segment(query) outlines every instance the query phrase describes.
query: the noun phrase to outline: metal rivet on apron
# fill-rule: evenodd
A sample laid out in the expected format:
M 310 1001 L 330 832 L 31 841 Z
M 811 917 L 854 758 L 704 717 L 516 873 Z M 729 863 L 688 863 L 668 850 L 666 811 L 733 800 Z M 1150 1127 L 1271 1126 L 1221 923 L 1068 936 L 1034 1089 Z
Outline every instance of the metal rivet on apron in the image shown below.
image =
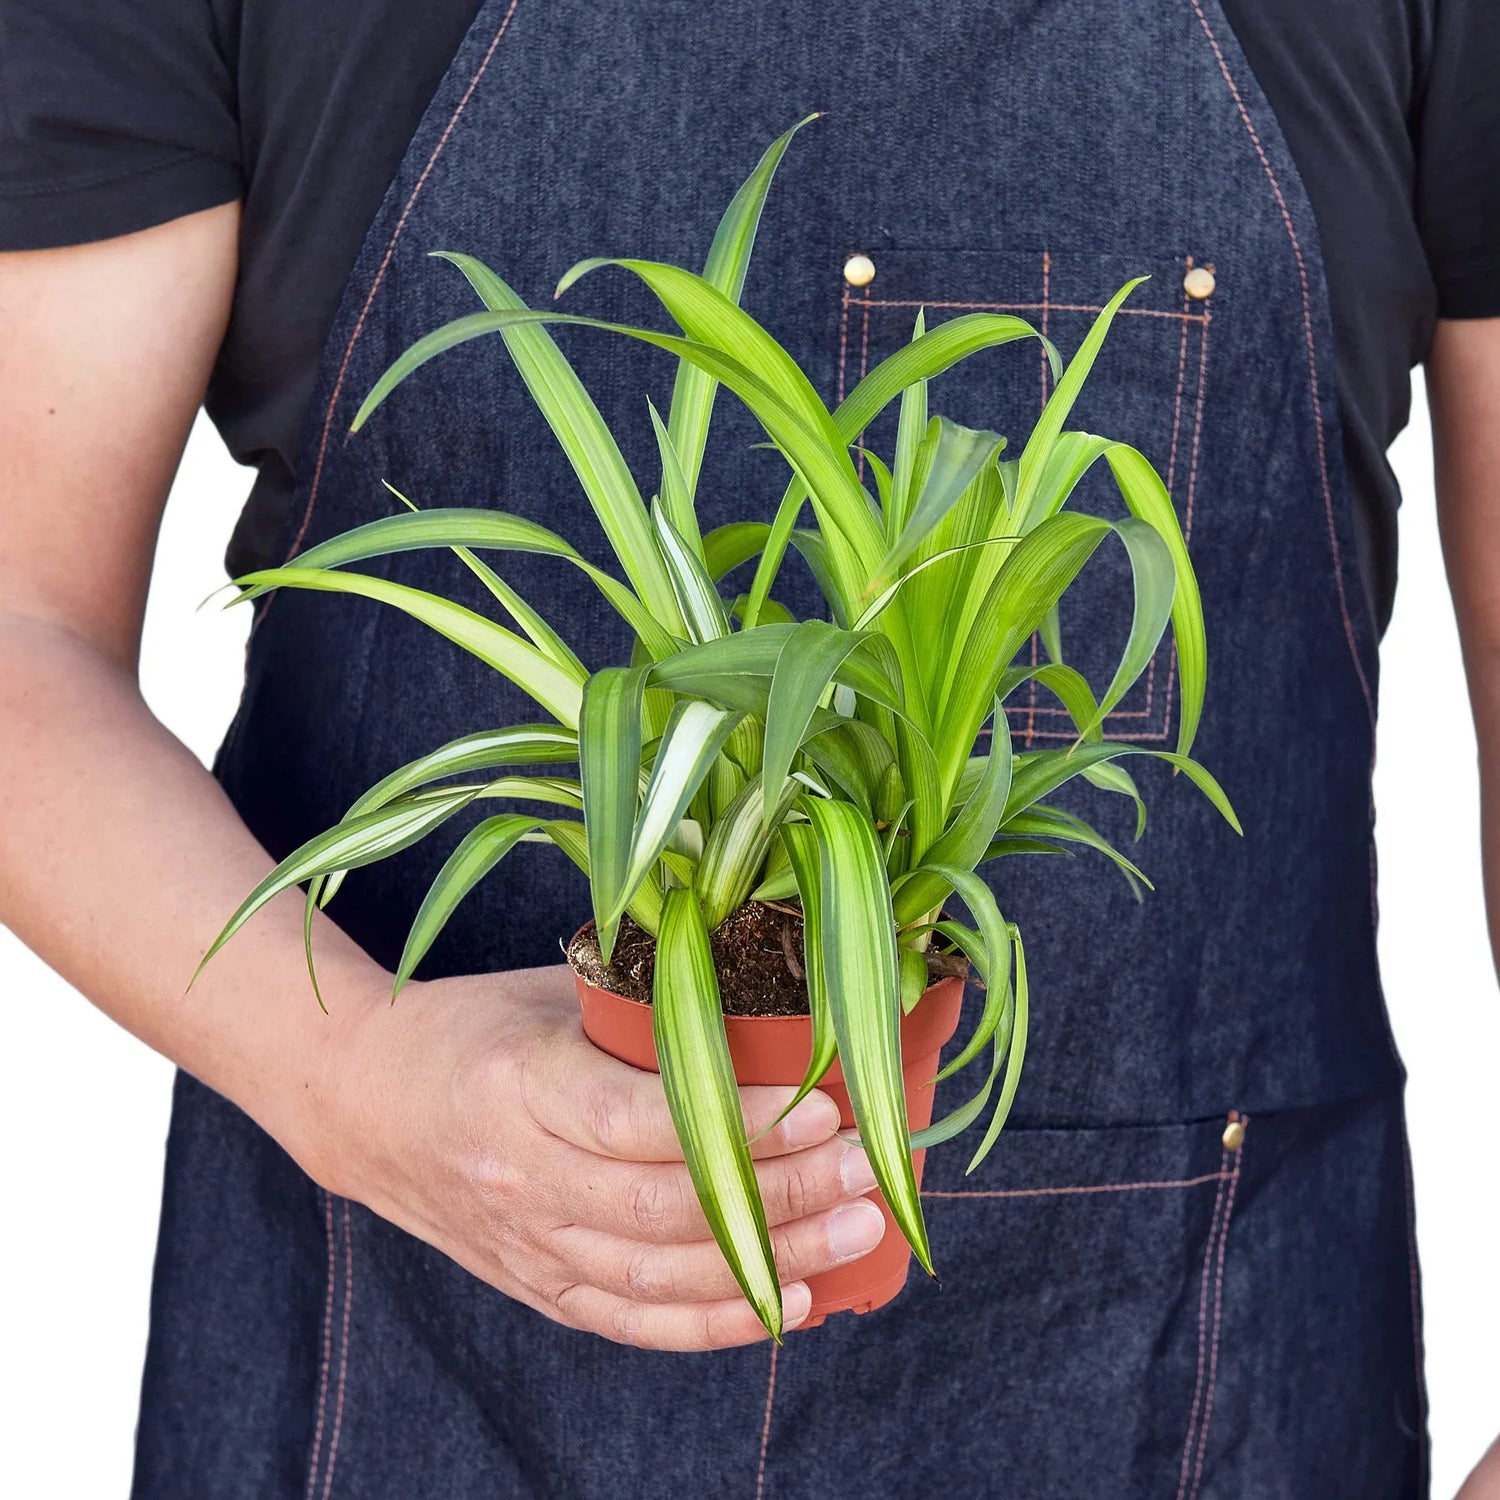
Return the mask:
M 843 270 L 844 278 L 849 285 L 859 288 L 867 286 L 873 281 L 876 273 L 874 262 L 867 256 L 862 254 L 854 254 L 846 260 Z
M 1229 1119 L 1221 1138 L 1224 1149 L 1230 1152 L 1237 1152 L 1243 1143 L 1245 1132 L 1245 1126 L 1235 1112 L 1231 1112 Z
M 1200 266 L 1193 266 L 1187 271 L 1183 281 L 1184 290 L 1187 296 L 1194 300 L 1205 300 L 1215 291 L 1216 279 L 1211 269 Z

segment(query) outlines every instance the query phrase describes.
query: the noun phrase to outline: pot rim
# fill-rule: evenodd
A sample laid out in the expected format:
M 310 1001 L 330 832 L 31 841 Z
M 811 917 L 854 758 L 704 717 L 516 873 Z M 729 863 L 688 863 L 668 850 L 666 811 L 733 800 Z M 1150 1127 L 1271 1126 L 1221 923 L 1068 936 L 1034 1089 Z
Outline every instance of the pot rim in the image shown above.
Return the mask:
M 597 994 L 608 997 L 622 1004 L 649 1011 L 652 1007 L 650 1002 L 642 1001 L 597 984 L 581 973 L 568 958 L 567 965 L 576 980 Z M 724 1020 L 740 1025 L 758 1023 L 810 1023 L 810 1012 L 774 1015 L 741 1015 L 724 1012 Z M 947 975 L 932 981 L 924 990 L 921 999 L 925 999 L 946 984 L 955 981 L 966 984 L 966 977 L 961 975 Z M 572 944 L 590 923 L 586 921 L 577 930 L 567 946 L 571 948 Z

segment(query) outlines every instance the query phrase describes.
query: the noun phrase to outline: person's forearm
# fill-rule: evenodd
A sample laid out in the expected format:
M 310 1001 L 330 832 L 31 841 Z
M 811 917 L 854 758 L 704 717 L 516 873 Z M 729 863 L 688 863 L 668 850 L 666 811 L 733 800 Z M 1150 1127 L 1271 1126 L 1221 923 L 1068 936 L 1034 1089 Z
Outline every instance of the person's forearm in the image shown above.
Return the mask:
M 1487 662 L 1470 667 L 1471 695 L 1479 749 L 1482 861 L 1487 918 L 1492 954 L 1500 971 L 1500 647 Z
M 1478 745 L 1485 889 L 1491 942 L 1500 964 L 1500 421 L 1500 319 L 1440 323 L 1426 370 L 1433 422 L 1439 524 L 1461 641 Z
M 587 1042 L 567 966 L 413 981 L 391 1007 L 388 976 L 320 914 L 314 936 L 328 1016 L 318 1010 L 304 969 L 300 899 L 289 893 L 256 917 L 186 991 L 202 953 L 271 864 L 210 775 L 148 712 L 135 683 L 142 620 L 162 507 L 221 344 L 235 285 L 238 208 L 227 205 L 109 242 L 0 258 L 0 719 L 0 919 L 116 1020 L 249 1112 L 324 1190 L 360 1203 L 547 1317 L 650 1348 L 702 1349 L 751 1342 L 764 1335 L 711 1236 L 678 1145 L 660 1080 L 614 1060 Z M 862 1150 L 839 1139 L 836 1105 L 817 1090 L 779 1124 L 792 1090 L 761 1087 L 740 1092 L 786 1297 L 787 1327 L 812 1306 L 803 1278 L 860 1255 L 878 1241 L 885 1219 L 861 1198 L 874 1182 Z
M 323 1090 L 322 1069 L 344 1023 L 374 1000 L 384 973 L 326 918 L 316 919 L 318 970 L 330 1014 L 325 1016 L 313 1000 L 303 959 L 300 902 L 291 894 L 274 903 L 216 957 L 190 992 L 186 987 L 205 948 L 271 862 L 208 772 L 149 712 L 130 676 L 64 627 L 0 611 L 0 918 L 28 944 L 118 1023 L 240 1105 L 281 1139 L 318 1108 Z

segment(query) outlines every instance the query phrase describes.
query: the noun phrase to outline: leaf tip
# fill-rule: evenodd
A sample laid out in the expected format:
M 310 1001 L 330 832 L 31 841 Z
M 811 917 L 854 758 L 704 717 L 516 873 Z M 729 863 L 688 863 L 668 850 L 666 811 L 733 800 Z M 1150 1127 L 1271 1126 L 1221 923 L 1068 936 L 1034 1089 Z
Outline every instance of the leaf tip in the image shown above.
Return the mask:
M 618 917 L 606 923 L 596 920 L 596 935 L 600 952 L 601 961 L 606 967 L 611 961 L 613 949 L 618 933 Z
M 594 257 L 581 260 L 567 270 L 559 280 L 553 294 L 553 300 L 558 299 L 585 275 L 598 268 L 614 263 L 609 257 Z

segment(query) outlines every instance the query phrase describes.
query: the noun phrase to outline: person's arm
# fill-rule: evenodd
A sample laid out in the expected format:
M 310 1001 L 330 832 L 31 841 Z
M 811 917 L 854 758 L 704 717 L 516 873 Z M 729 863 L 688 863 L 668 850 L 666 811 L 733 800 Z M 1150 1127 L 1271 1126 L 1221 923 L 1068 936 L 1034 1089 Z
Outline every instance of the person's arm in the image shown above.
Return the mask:
M 1438 514 L 1446 566 L 1459 630 L 1479 750 L 1483 868 L 1490 939 L 1500 967 L 1500 318 L 1440 321 L 1427 366 L 1436 463 Z M 1500 1445 L 1498 1441 L 1465 1483 L 1458 1500 L 1500 1500 Z
M 237 209 L 228 205 L 109 242 L 0 256 L 0 777 L 0 919 L 115 1020 L 246 1110 L 325 1188 L 363 1202 L 504 1291 L 562 1321 L 647 1347 L 704 1348 L 752 1341 L 762 1332 L 706 1231 L 657 1080 L 604 1057 L 583 1038 L 566 968 L 416 983 L 391 1007 L 388 975 L 321 915 L 315 933 L 328 1016 L 313 1001 L 302 955 L 301 899 L 290 893 L 257 918 L 185 992 L 203 950 L 271 862 L 208 772 L 146 709 L 135 678 L 144 605 L 161 510 L 226 326 L 236 271 Z M 862 1152 L 838 1139 L 834 1104 L 817 1093 L 757 1149 L 792 1326 L 807 1313 L 806 1276 L 872 1248 L 884 1223 L 871 1204 L 848 1202 L 871 1185 Z M 791 1090 L 744 1090 L 751 1130 L 768 1124 Z
M 1436 466 L 1438 515 L 1446 567 L 1459 630 L 1479 752 L 1484 877 L 1491 942 L 1500 963 L 1500 319 L 1440 320 L 1427 366 Z

